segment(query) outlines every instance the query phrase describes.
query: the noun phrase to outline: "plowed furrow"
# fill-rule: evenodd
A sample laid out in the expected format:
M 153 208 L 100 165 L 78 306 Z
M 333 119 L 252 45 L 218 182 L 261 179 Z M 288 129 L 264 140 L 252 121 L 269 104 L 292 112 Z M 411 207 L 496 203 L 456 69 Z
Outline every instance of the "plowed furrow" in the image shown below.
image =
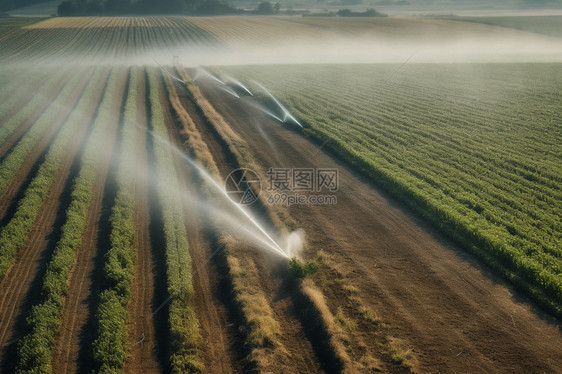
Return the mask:
M 158 336 L 156 332 L 156 318 L 153 314 L 154 307 L 156 265 L 153 257 L 150 234 L 150 224 L 151 220 L 150 213 L 148 184 L 145 178 L 148 171 L 148 162 L 145 145 L 147 140 L 145 96 L 146 94 L 144 74 L 140 74 L 139 79 L 139 84 L 137 108 L 138 113 L 138 144 L 137 149 L 144 151 L 138 155 L 138 162 L 137 169 L 139 173 L 135 190 L 135 224 L 136 230 L 135 235 L 137 254 L 135 269 L 135 278 L 132 288 L 131 299 L 129 303 L 129 321 L 128 330 L 129 336 L 130 354 L 125 363 L 124 373 L 157 373 L 162 371 L 162 367 L 159 361 L 158 350 Z
M 77 142 L 70 147 L 56 177 L 53 184 L 30 233 L 27 243 L 18 253 L 9 273 L 0 284 L 0 361 L 10 369 L 13 361 L 6 358 L 15 356 L 17 339 L 22 335 L 27 310 L 33 303 L 39 289 L 39 283 L 42 276 L 40 271 L 53 249 L 57 239 L 67 203 L 63 196 L 67 196 L 71 185 L 69 178 L 73 178 L 74 169 L 73 164 L 80 149 L 81 139 L 87 132 L 90 122 L 80 123 L 81 128 L 77 138 Z M 103 87 L 101 83 L 95 97 L 100 97 Z M 92 115 L 96 109 L 95 100 L 90 107 Z
M 111 207 L 105 204 L 113 204 L 115 192 L 111 169 L 116 164 L 110 161 L 115 151 L 115 143 L 121 110 L 120 101 L 116 99 L 116 103 L 112 111 L 114 119 L 108 128 L 106 143 L 108 148 L 103 150 L 100 154 L 99 164 L 90 207 L 88 213 L 86 228 L 83 236 L 82 245 L 77 254 L 77 261 L 72 271 L 64 307 L 60 334 L 55 341 L 52 356 L 53 373 L 69 373 L 89 371 L 92 369 L 91 346 L 94 336 L 93 315 L 97 298 L 97 292 L 100 286 L 98 277 L 106 240 L 109 232 L 103 229 L 108 225 L 107 219 Z M 121 81 L 116 92 L 116 98 L 122 98 L 125 87 L 126 77 L 126 69 L 118 76 Z

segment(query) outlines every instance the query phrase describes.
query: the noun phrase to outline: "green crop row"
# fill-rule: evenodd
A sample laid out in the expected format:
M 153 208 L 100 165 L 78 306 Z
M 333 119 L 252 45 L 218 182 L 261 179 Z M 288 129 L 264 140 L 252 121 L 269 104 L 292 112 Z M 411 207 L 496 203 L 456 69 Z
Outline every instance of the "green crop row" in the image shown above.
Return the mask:
M 157 171 L 157 193 L 162 206 L 167 270 L 167 288 L 169 296 L 170 360 L 172 372 L 176 373 L 201 371 L 203 366 L 199 351 L 199 347 L 201 339 L 198 322 L 193 303 L 192 269 L 184 220 L 180 187 L 175 166 L 172 148 L 168 142 L 169 138 L 165 123 L 164 113 L 161 105 L 160 90 L 157 73 L 154 69 L 149 69 L 148 73 L 150 106 L 152 115 L 151 122 L 153 130 L 153 147 Z
M 134 216 L 134 197 L 135 169 L 137 150 L 137 102 L 138 78 L 139 70 L 135 68 L 130 68 L 129 83 L 123 118 L 122 137 L 119 163 L 117 169 L 117 194 L 110 218 L 111 230 L 109 251 L 105 254 L 104 275 L 105 284 L 100 295 L 100 302 L 97 312 L 97 336 L 93 344 L 93 355 L 97 372 L 104 373 L 121 372 L 127 351 L 127 307 L 134 278 L 134 261 L 136 254 L 134 246 L 135 231 Z
M 50 93 L 53 81 L 60 81 L 66 72 L 61 72 L 57 74 L 48 69 L 35 69 L 37 70 L 15 72 L 10 76 L 0 78 L 0 84 L 3 88 L 0 98 L 0 118 L 3 118 L 8 112 L 12 110 L 15 104 L 22 100 L 27 96 L 38 92 L 39 91 L 43 94 Z M 38 82 L 41 82 L 41 86 L 38 89 Z
M 29 154 L 31 153 L 35 146 L 53 124 L 55 120 L 60 114 L 61 111 L 70 110 L 66 105 L 72 97 L 72 95 L 83 78 L 81 74 L 76 74 L 68 83 L 56 99 L 32 126 L 10 152 L 2 161 L 0 165 L 0 194 L 4 193 Z M 21 121 L 30 116 L 34 108 L 37 103 L 33 103 L 33 106 L 22 108 L 22 114 L 17 114 L 0 129 L 0 137 L 2 141 L 10 134 Z M 2 130 L 6 127 L 6 131 Z
M 32 180 L 19 203 L 13 218 L 0 230 L 0 279 L 6 275 L 15 256 L 19 250 L 25 243 L 34 222 L 38 215 L 51 187 L 54 178 L 61 165 L 67 150 L 74 141 L 84 122 L 88 120 L 84 114 L 86 108 L 90 105 L 99 82 L 103 75 L 103 71 L 97 69 L 85 89 L 75 109 L 64 124 L 48 152 L 36 175 Z
M 20 109 L 17 113 L 6 121 L 0 128 L 0 145 L 20 126 L 31 117 L 33 113 L 37 111 L 40 107 L 46 103 L 50 103 L 50 105 L 56 105 L 51 103 L 48 94 L 52 92 L 61 79 L 62 74 L 57 74 L 51 78 L 42 86 L 38 90 L 36 87 L 34 95 L 25 106 Z M 0 105 L 0 119 L 10 111 L 18 101 L 22 100 L 22 96 L 29 93 L 24 93 L 21 95 L 14 95 Z
M 43 279 L 40 303 L 34 306 L 27 320 L 29 331 L 18 343 L 18 373 L 50 373 L 51 350 L 57 333 L 60 327 L 64 300 L 68 287 L 68 280 L 76 260 L 76 254 L 82 243 L 83 233 L 86 225 L 87 215 L 92 197 L 100 155 L 99 149 L 103 148 L 106 133 L 111 122 L 111 108 L 114 104 L 118 70 L 116 69 L 111 72 L 108 85 L 105 92 L 91 133 L 81 159 L 79 173 L 74 181 L 71 196 L 71 202 L 66 212 L 66 221 L 61 230 L 61 236 L 50 259 Z
M 562 314 L 562 220 L 559 213 L 562 208 L 560 140 L 560 64 L 494 64 L 450 65 L 409 65 L 400 68 L 392 65 L 363 65 L 276 67 L 240 67 L 226 69 L 248 80 L 257 79 L 275 92 L 307 127 L 304 132 L 368 176 L 376 184 L 383 187 L 468 249 L 473 251 L 515 284 L 557 315 Z

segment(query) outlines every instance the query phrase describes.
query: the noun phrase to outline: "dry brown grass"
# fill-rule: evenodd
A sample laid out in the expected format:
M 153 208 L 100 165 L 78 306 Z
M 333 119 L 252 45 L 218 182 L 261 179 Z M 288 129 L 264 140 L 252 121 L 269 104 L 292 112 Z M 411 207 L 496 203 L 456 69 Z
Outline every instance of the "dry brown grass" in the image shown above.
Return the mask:
M 231 279 L 235 290 L 235 297 L 243 312 L 248 329 L 247 334 L 247 343 L 256 348 L 265 347 L 272 347 L 279 344 L 277 336 L 280 332 L 280 328 L 279 323 L 275 320 L 273 312 L 266 297 L 256 281 L 260 278 L 254 262 L 250 258 L 240 259 L 228 254 L 227 259 Z
M 205 97 L 199 88 L 192 83 L 188 83 L 187 87 L 208 123 L 211 124 L 217 133 L 228 146 L 229 150 L 236 158 L 236 164 L 240 167 L 248 168 L 256 172 L 262 181 L 267 181 L 266 170 L 256 162 L 256 158 L 250 147 L 244 139 L 232 129 L 230 125 Z M 281 205 L 271 205 L 267 204 L 267 191 L 262 191 L 259 197 L 261 204 L 268 207 L 269 217 L 275 227 L 285 232 L 287 227 L 294 227 L 295 224 L 289 215 L 286 208 Z M 186 82 L 191 82 L 191 79 L 185 69 L 178 67 L 176 70 Z
M 202 163 L 204 167 L 208 170 L 210 174 L 218 178 L 220 174 L 212 155 L 206 143 L 203 139 L 195 123 L 189 114 L 183 106 L 178 96 L 174 85 L 171 81 L 169 77 L 165 76 L 164 78 L 167 91 L 168 91 L 169 100 L 178 120 L 182 127 L 180 133 L 185 140 L 184 145 L 194 154 L 198 161 Z
M 254 363 L 258 371 L 265 372 L 282 359 L 288 362 L 288 353 L 278 338 L 280 331 L 280 327 L 261 284 L 260 275 L 253 260 L 244 255 L 244 246 L 231 237 L 227 238 L 221 235 L 218 239 L 219 243 L 225 246 L 225 261 L 233 292 L 234 303 L 239 310 L 244 321 L 243 326 L 245 333 L 245 345 L 249 351 L 249 360 Z M 177 120 L 181 123 L 181 134 L 184 138 L 186 147 L 193 152 L 198 161 L 202 163 L 214 176 L 221 177 L 213 156 L 195 123 L 182 105 L 178 97 L 174 86 L 169 79 L 165 76 L 170 102 L 177 116 Z M 209 103 L 202 111 L 215 121 L 222 121 Z M 186 72 L 182 72 L 183 79 L 189 82 L 190 79 Z M 203 189 L 212 199 L 213 193 L 208 189 Z M 220 233 L 220 223 L 214 222 L 215 227 Z M 200 94 L 197 87 L 191 86 L 194 91 Z M 237 136 L 230 139 L 234 141 L 241 140 Z M 201 98 L 198 102 L 203 102 Z
M 412 372 L 416 372 L 415 365 L 415 358 L 411 349 L 405 347 L 404 343 L 400 340 L 396 338 L 389 336 L 387 344 L 388 348 L 385 353 L 388 355 L 393 363 L 407 369 Z
M 336 321 L 326 302 L 325 297 L 310 278 L 305 278 L 302 282 L 301 287 L 302 293 L 310 300 L 321 320 L 326 333 L 329 337 L 329 344 L 337 358 L 341 362 L 343 366 L 342 372 L 347 373 L 351 373 L 353 372 L 351 359 L 346 350 L 344 343 L 347 339 L 346 335 Z

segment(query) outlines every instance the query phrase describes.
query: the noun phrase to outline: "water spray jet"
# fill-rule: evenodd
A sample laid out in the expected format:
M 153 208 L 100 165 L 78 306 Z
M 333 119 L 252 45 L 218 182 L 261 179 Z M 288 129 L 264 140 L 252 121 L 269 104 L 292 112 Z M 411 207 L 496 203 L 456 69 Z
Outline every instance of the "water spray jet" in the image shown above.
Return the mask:
M 220 89 L 237 98 L 240 98 L 240 96 L 232 89 L 228 86 L 224 85 L 226 86 L 218 86 Z
M 192 79 L 195 81 L 198 79 L 200 74 L 206 77 L 208 77 L 214 80 L 220 84 L 223 85 L 225 85 L 225 83 L 218 78 L 201 67 L 197 67 L 196 74 L 194 78 Z
M 292 120 L 295 123 L 302 128 L 304 127 L 300 124 L 300 123 L 283 104 L 268 90 L 262 85 L 258 82 L 254 80 L 253 82 L 261 88 L 276 104 L 281 110 L 283 113 L 283 118 L 282 123 L 286 123 L 288 119 Z
M 302 249 L 304 241 L 298 238 L 304 238 L 304 233 L 291 233 L 286 239 L 285 250 L 275 241 L 248 211 L 229 197 L 226 191 L 220 183 L 216 181 L 206 169 L 196 162 L 175 146 L 168 141 L 162 138 L 149 129 L 146 129 L 151 135 L 156 140 L 163 143 L 168 146 L 185 161 L 195 168 L 200 175 L 219 193 L 219 195 L 228 201 L 238 212 L 242 213 L 265 238 L 263 239 L 257 239 L 261 242 L 270 250 L 276 254 L 287 259 L 291 258 L 290 254 L 296 251 Z M 177 81 L 182 82 L 185 86 L 185 82 L 172 75 L 155 59 L 154 59 L 163 71 Z M 200 67 L 198 70 L 213 78 L 224 85 L 224 83 Z M 268 113 L 262 107 L 261 109 Z M 272 113 L 271 115 L 275 117 Z
M 267 245 L 267 249 L 280 256 L 289 259 L 290 257 L 286 252 L 258 222 L 255 217 L 242 206 L 231 199 L 221 184 L 215 180 L 207 170 L 189 157 L 183 152 L 166 140 L 162 138 L 149 129 L 146 130 L 158 141 L 163 143 L 168 146 L 185 161 L 196 169 L 203 179 L 208 182 L 211 187 L 222 197 L 231 204 L 231 206 L 245 217 L 264 237 L 263 243 Z
M 246 92 L 251 96 L 254 96 L 252 92 L 244 85 L 238 80 L 235 78 L 227 75 L 226 77 L 228 81 L 233 83 L 242 89 Z

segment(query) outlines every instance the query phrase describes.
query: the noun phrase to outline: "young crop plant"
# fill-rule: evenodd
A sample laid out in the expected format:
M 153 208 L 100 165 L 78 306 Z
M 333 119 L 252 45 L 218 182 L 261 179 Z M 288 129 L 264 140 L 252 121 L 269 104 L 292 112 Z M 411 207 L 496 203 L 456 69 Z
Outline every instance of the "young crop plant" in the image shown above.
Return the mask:
M 96 365 L 96 370 L 101 373 L 114 372 L 121 372 L 127 351 L 127 309 L 134 277 L 134 263 L 136 252 L 134 245 L 135 233 L 134 206 L 135 166 L 137 150 L 137 137 L 140 131 L 137 124 L 137 94 L 139 77 L 139 68 L 130 68 L 127 97 L 124 109 L 119 164 L 117 170 L 117 192 L 110 219 L 111 230 L 110 239 L 111 246 L 105 255 L 104 274 L 104 286 L 100 296 L 100 303 L 96 314 L 97 318 L 97 336 L 93 344 L 93 355 Z
M 19 116 L 23 119 L 28 119 L 20 112 L 29 113 L 27 108 L 34 107 L 38 108 L 41 104 L 49 102 L 49 95 L 61 80 L 67 72 L 53 72 L 47 70 L 50 74 L 48 74 L 48 78 L 44 79 L 45 72 L 40 73 L 37 71 L 33 71 L 25 76 L 18 75 L 9 78 L 9 82 L 3 87 L 3 92 L 7 92 L 6 97 L 0 97 L 0 119 L 5 119 L 6 115 L 12 111 L 16 105 L 27 97 L 33 95 L 29 101 L 15 114 Z M 4 123 L 0 129 L 0 145 L 7 136 L 3 134 L 9 130 L 3 130 L 7 123 Z M 37 87 L 37 81 L 41 82 L 39 87 Z M 12 122 L 11 118 L 7 121 Z
M 49 261 L 43 280 L 41 294 L 41 302 L 33 307 L 27 321 L 28 333 L 18 342 L 18 356 L 17 373 L 35 372 L 42 373 L 51 373 L 51 351 L 56 335 L 60 328 L 61 320 L 65 297 L 68 287 L 68 280 L 76 260 L 76 254 L 82 243 L 82 236 L 86 225 L 87 215 L 92 197 L 100 157 L 99 150 L 103 145 L 111 120 L 111 108 L 114 104 L 116 87 L 119 81 L 117 77 L 119 69 L 114 69 L 109 76 L 106 90 L 99 108 L 99 112 L 95 121 L 80 163 L 80 171 L 73 184 L 71 195 L 71 202 L 66 212 L 66 220 L 61 230 L 61 236 Z
M 48 194 L 56 174 L 60 168 L 66 153 L 81 128 L 78 124 L 86 123 L 88 119 L 84 115 L 87 106 L 90 105 L 99 84 L 105 78 L 103 69 L 97 69 L 92 76 L 85 89 L 75 109 L 63 125 L 58 135 L 52 144 L 36 175 L 30 183 L 18 205 L 17 209 L 12 219 L 0 230 L 0 280 L 4 277 L 10 268 L 12 262 L 18 251 L 26 242 L 30 231 L 40 211 L 44 201 Z
M 79 83 L 83 80 L 82 74 L 76 74 L 70 80 L 55 100 L 25 134 L 22 138 L 0 163 L 0 195 L 4 193 L 22 165 L 35 146 L 53 124 L 60 112 L 66 108 L 65 104 L 70 100 Z M 28 117 L 39 103 L 40 94 L 37 99 L 33 99 L 22 111 L 13 117 L 0 128 L 0 142 L 4 141 L 24 119 Z
M 179 194 L 180 189 L 172 150 L 168 143 L 169 137 L 160 96 L 160 87 L 157 72 L 151 68 L 147 68 L 147 73 L 149 85 L 149 97 L 152 116 L 150 120 L 152 125 L 154 152 L 158 173 L 157 193 L 162 207 L 163 217 L 167 271 L 167 287 L 169 300 L 169 314 L 168 319 L 170 331 L 170 345 L 171 349 L 170 362 L 172 372 L 190 372 L 203 370 L 203 366 L 199 351 L 201 340 L 198 321 L 193 304 L 193 290 L 191 261 L 184 222 L 181 196 Z
M 308 276 L 315 274 L 318 270 L 318 263 L 314 261 L 309 261 L 304 263 L 297 258 L 293 256 L 289 262 L 289 270 L 292 276 L 296 279 L 302 279 Z

